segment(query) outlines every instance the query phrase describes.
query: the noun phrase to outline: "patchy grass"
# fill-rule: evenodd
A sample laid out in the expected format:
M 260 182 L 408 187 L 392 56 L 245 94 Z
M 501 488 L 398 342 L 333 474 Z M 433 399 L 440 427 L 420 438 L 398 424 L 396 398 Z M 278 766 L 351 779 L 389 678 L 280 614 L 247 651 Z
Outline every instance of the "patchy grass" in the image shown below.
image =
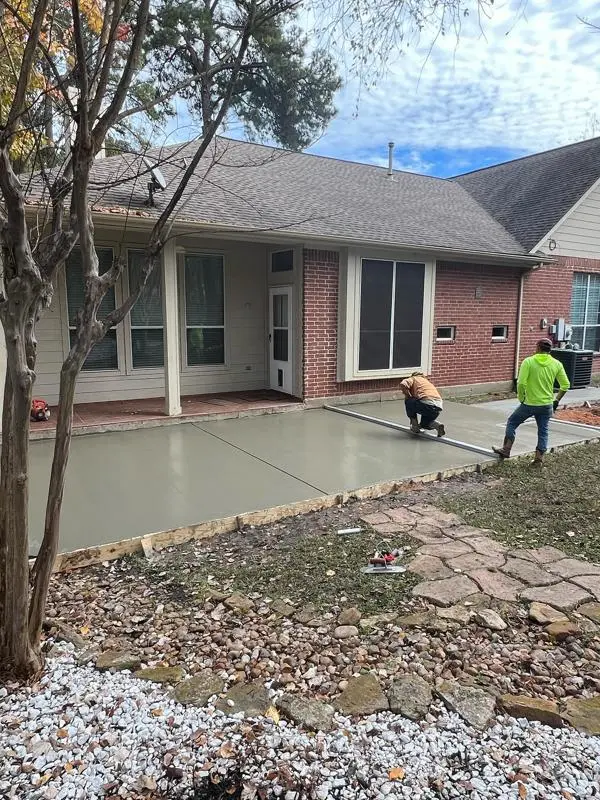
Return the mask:
M 179 599 L 205 597 L 212 591 L 237 592 L 247 595 L 258 594 L 303 605 L 311 603 L 321 610 L 328 610 L 335 605 L 358 606 L 364 614 L 396 610 L 403 599 L 413 604 L 409 590 L 419 581 L 418 577 L 408 573 L 386 576 L 369 576 L 360 572 L 374 550 L 382 544 L 382 536 L 366 527 L 361 533 L 341 535 L 336 530 L 357 525 L 356 520 L 339 513 L 333 525 L 320 525 L 316 514 L 293 518 L 281 523 L 217 537 L 209 542 L 182 547 L 165 554 L 154 564 L 138 559 L 139 568 L 157 583 L 164 583 L 164 576 L 168 575 L 169 593 Z M 387 540 L 388 548 L 415 548 L 415 543 L 399 535 Z
M 592 375 L 590 385 L 596 387 L 600 386 L 600 373 L 596 373 Z
M 438 504 L 463 516 L 470 524 L 495 530 L 501 539 L 516 547 L 536 547 L 548 544 L 559 548 L 573 556 L 583 556 L 600 563 L 600 445 L 593 445 L 574 447 L 546 457 L 546 466 L 540 470 L 532 469 L 527 460 L 508 461 L 486 470 L 483 480 L 496 479 L 486 491 L 471 491 L 439 496 Z
M 485 394 L 450 397 L 448 399 L 457 403 L 470 405 L 500 400 L 511 399 L 516 398 L 516 393 L 509 391 L 503 392 L 493 392 Z

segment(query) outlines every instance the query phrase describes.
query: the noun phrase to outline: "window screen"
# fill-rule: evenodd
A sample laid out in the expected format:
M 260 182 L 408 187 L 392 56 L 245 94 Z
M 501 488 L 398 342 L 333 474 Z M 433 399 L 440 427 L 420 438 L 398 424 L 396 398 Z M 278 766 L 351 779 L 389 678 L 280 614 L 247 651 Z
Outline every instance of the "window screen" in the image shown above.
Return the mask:
M 75 334 L 75 327 L 74 322 L 77 314 L 83 307 L 84 292 L 83 275 L 80 250 L 76 248 L 71 252 L 66 265 L 66 280 L 70 346 L 74 344 Z M 107 332 L 103 340 L 95 344 L 83 365 L 82 370 L 91 371 L 118 370 L 117 336 L 115 327 Z M 111 248 L 97 248 L 96 252 L 99 260 L 99 273 L 104 274 L 113 264 L 113 252 Z M 115 289 L 111 288 L 104 297 L 98 312 L 98 318 L 101 319 L 116 308 Z
M 160 267 L 156 264 L 137 302 L 130 313 L 131 339 L 132 356 L 134 368 L 158 368 L 164 366 L 164 347 L 162 293 L 162 285 Z M 147 256 L 143 251 L 128 251 L 129 288 L 130 292 L 137 291 L 142 280 L 143 270 Z
M 187 366 L 217 365 L 225 363 L 224 287 L 224 276 L 223 257 L 218 255 L 186 254 L 184 264 L 185 318 L 187 353 Z
M 294 266 L 294 251 L 291 249 L 289 250 L 275 252 L 271 254 L 271 270 L 273 273 L 278 272 L 292 271 Z

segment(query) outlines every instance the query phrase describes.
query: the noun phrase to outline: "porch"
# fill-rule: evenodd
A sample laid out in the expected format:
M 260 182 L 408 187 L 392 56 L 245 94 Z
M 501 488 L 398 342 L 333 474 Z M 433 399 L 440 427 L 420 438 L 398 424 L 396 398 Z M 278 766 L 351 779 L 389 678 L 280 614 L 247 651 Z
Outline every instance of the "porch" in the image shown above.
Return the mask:
M 297 410 L 304 406 L 301 401 L 273 390 L 257 390 L 186 396 L 181 398 L 181 414 L 176 417 L 165 416 L 164 398 L 152 398 L 77 404 L 74 409 L 73 420 L 73 434 L 96 433 L 162 426 L 182 422 L 234 419 Z M 48 439 L 54 437 L 56 426 L 56 408 L 52 407 L 49 422 L 31 422 L 31 439 Z

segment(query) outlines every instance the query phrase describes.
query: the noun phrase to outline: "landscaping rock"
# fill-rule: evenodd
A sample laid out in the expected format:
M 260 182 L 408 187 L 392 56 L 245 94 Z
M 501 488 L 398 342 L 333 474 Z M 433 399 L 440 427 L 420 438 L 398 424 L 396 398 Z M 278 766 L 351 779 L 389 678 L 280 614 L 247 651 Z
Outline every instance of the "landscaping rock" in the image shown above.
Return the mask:
M 524 584 L 517 580 L 498 571 L 486 569 L 480 569 L 470 572 L 469 576 L 476 582 L 483 593 L 495 599 L 510 602 L 516 602 L 520 591 L 526 588 Z
M 452 570 L 445 566 L 441 559 L 433 556 L 423 555 L 418 555 L 408 564 L 408 571 L 416 574 L 427 580 L 435 580 L 454 576 Z
M 530 619 L 535 622 L 542 625 L 546 625 L 557 622 L 567 622 L 568 618 L 566 615 L 559 611 L 544 603 L 535 602 L 530 605 L 528 614 Z
M 466 576 L 460 575 L 455 577 L 434 581 L 424 581 L 412 589 L 413 596 L 420 597 L 430 601 L 436 605 L 448 607 L 453 605 L 478 591 L 478 586 Z
M 500 631 L 504 630 L 508 627 L 506 623 L 498 613 L 492 609 L 480 609 L 474 613 L 474 620 L 480 625 L 494 631 Z
M 236 684 L 228 691 L 224 698 L 220 699 L 216 704 L 217 709 L 229 715 L 234 715 L 242 713 L 246 717 L 255 717 L 262 716 L 272 706 L 269 694 L 265 686 L 258 682 L 254 682 L 247 684 Z
M 567 620 L 552 623 L 546 627 L 546 631 L 550 636 L 553 639 L 560 642 L 572 637 L 581 635 L 582 631 L 580 627 L 575 623 Z
M 588 575 L 600 575 L 600 566 L 579 559 L 567 558 L 548 564 L 546 568 L 549 572 L 556 574 L 565 579 L 569 579 L 577 576 Z
M 306 624 L 316 618 L 318 614 L 317 608 L 311 602 L 297 612 L 294 616 L 295 620 L 302 624 Z
M 486 729 L 493 718 L 495 707 L 495 698 L 482 689 L 476 687 L 464 686 L 454 681 L 446 681 L 436 688 L 436 692 L 450 710 L 458 714 L 468 723 L 480 731 Z
M 414 627 L 423 627 L 433 618 L 433 611 L 422 611 L 420 612 L 416 612 L 412 614 L 403 615 L 396 618 L 396 625 L 402 629 L 406 629 Z
M 272 611 L 282 617 L 289 617 L 293 615 L 296 609 L 292 605 L 281 600 L 275 600 L 271 605 Z
M 334 708 L 330 705 L 317 700 L 311 700 L 296 695 L 286 694 L 277 701 L 277 708 L 289 719 L 297 725 L 309 730 L 328 732 L 334 727 L 333 722 Z
M 104 652 L 97 656 L 95 663 L 96 668 L 102 671 L 107 670 L 135 670 L 139 668 L 141 661 L 139 657 L 135 656 L 128 652 L 122 651 L 109 651 Z
M 182 681 L 174 688 L 173 693 L 174 698 L 183 705 L 202 707 L 206 705 L 211 697 L 222 692 L 225 685 L 225 681 L 217 675 L 209 671 L 206 671 Z
M 586 734 L 596 736 L 600 735 L 600 696 L 596 696 L 592 698 L 569 698 L 566 702 L 566 710 L 563 716 L 568 723 L 579 731 Z
M 339 626 L 356 626 L 360 621 L 362 616 L 360 611 L 357 608 L 354 607 L 343 610 L 338 617 L 337 621 Z
M 514 558 L 508 558 L 503 569 L 505 573 L 531 586 L 545 586 L 560 582 L 556 575 L 551 574 L 533 562 L 526 560 Z
M 600 603 L 596 602 L 589 602 L 591 603 L 586 603 L 578 608 L 578 612 L 588 618 L 595 622 L 600 623 Z
M 339 626 L 335 629 L 333 634 L 336 639 L 348 639 L 358 635 L 359 633 L 358 628 L 352 625 L 343 625 Z
M 388 701 L 376 677 L 370 673 L 358 676 L 350 678 L 347 686 L 334 701 L 334 707 L 346 716 L 365 716 L 389 709 Z
M 457 604 L 448 608 L 437 608 L 437 616 L 443 619 L 463 624 L 467 624 L 470 620 L 472 614 L 472 610 L 464 605 Z
M 588 575 L 584 576 L 579 576 L 572 578 L 572 582 L 579 586 L 589 590 L 594 596 L 596 600 L 600 600 L 600 575 Z
M 254 601 L 247 597 L 238 593 L 234 593 L 228 597 L 223 601 L 224 605 L 230 609 L 238 611 L 242 613 L 247 613 L 255 607 Z
M 563 727 L 563 721 L 557 704 L 553 701 L 527 696 L 519 696 L 504 694 L 498 700 L 499 708 L 505 713 L 516 718 L 524 718 L 530 721 L 537 721 L 552 727 Z
M 391 711 L 415 721 L 422 719 L 427 713 L 432 700 L 432 692 L 428 683 L 418 675 L 406 675 L 392 681 L 388 694 L 389 707 Z
M 535 601 L 547 604 L 563 611 L 570 611 L 591 598 L 590 594 L 581 588 L 565 581 L 551 586 L 541 587 L 534 587 L 525 590 L 520 593 L 521 598 L 531 601 Z
M 368 617 L 364 617 L 358 622 L 361 629 L 372 629 L 382 627 L 388 624 L 390 624 L 397 620 L 398 616 L 397 612 L 385 612 Z
M 134 674 L 136 678 L 162 684 L 169 683 L 177 683 L 181 681 L 185 674 L 184 670 L 179 666 L 169 667 L 162 667 L 158 667 L 146 668 L 137 670 Z

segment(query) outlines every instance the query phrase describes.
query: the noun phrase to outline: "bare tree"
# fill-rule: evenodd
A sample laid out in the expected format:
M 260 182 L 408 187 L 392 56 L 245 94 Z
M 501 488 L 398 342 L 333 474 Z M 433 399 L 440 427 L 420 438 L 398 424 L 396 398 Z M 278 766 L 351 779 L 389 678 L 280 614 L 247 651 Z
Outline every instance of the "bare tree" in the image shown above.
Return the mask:
M 188 185 L 231 106 L 252 40 L 261 40 L 260 30 L 299 7 L 303 0 L 224 0 L 219 3 L 219 18 L 209 20 L 214 34 L 217 25 L 227 32 L 228 45 L 208 59 L 205 52 L 189 52 L 189 36 L 185 43 L 190 59 L 184 84 L 173 86 L 142 103 L 131 103 L 131 85 L 144 69 L 144 45 L 155 6 L 148 0 L 72 0 L 66 5 L 58 0 L 30 0 L 24 3 L 0 0 L 0 311 L 7 352 L 0 463 L 0 666 L 12 677 L 32 677 L 43 667 L 40 642 L 49 582 L 58 547 L 60 518 L 72 430 L 72 416 L 76 379 L 90 350 L 129 313 L 143 290 L 166 241 Z M 114 311 L 102 317 L 101 301 L 115 285 L 124 267 L 118 259 L 107 272 L 100 274 L 91 209 L 92 194 L 103 190 L 90 182 L 95 158 L 111 130 L 131 117 L 144 113 L 198 82 L 207 87 L 206 68 L 219 73 L 219 85 L 192 158 L 186 163 L 172 196 L 156 220 L 148 240 L 140 285 Z M 81 252 L 83 303 L 77 315 L 70 350 L 61 368 L 56 432 L 42 543 L 30 572 L 28 537 L 29 424 L 36 363 L 36 323 L 50 304 L 57 272 L 77 244 Z M 373 0 L 315 0 L 327 7 L 327 25 L 337 26 L 361 62 L 368 65 L 376 47 L 367 40 L 386 33 L 389 46 L 397 49 L 408 29 L 419 29 L 431 14 L 445 25 L 449 18 L 457 24 L 468 0 L 389 0 L 382 6 Z M 75 135 L 59 148 L 47 118 L 50 105 Z M 39 156 L 51 138 L 54 155 L 50 166 Z M 37 167 L 37 172 L 19 174 L 16 164 Z M 487 0 L 473 0 L 475 9 L 487 4 Z M 262 63 L 253 63 L 253 70 L 262 69 Z M 438 14 L 447 7 L 450 17 Z M 208 99 L 199 95 L 200 106 Z

